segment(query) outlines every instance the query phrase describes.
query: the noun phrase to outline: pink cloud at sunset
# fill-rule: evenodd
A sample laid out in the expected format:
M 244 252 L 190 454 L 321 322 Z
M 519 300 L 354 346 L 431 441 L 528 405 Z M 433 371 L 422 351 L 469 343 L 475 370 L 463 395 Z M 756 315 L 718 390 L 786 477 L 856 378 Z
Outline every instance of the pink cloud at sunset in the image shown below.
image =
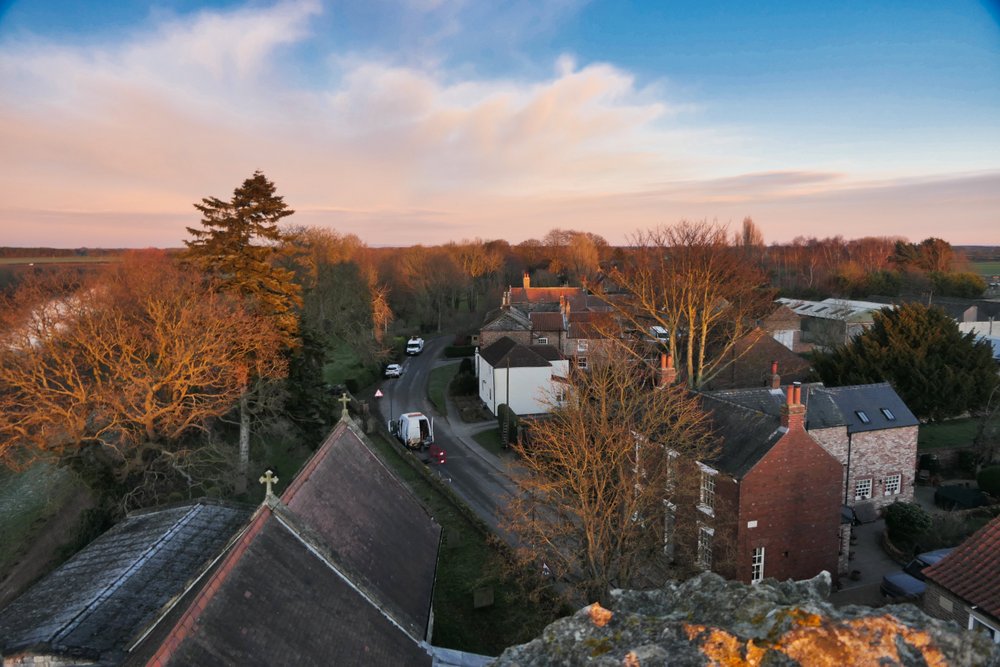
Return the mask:
M 771 242 L 799 235 L 939 235 L 957 243 L 1000 243 L 1000 165 L 978 156 L 956 166 L 953 157 L 898 169 L 899 156 L 845 155 L 812 159 L 808 148 L 788 158 L 795 136 L 771 150 L 772 132 L 738 116 L 710 118 L 713 105 L 664 74 L 652 79 L 615 63 L 557 54 L 541 72 L 488 72 L 456 66 L 437 56 L 407 63 L 361 49 L 314 43 L 319 19 L 338 20 L 319 0 L 172 15 L 123 32 L 117 40 L 59 42 L 36 35 L 9 37 L 0 42 L 0 142 L 0 225 L 3 245 L 110 246 L 179 246 L 198 216 L 190 204 L 207 195 L 225 196 L 256 169 L 265 171 L 298 214 L 291 220 L 356 234 L 371 245 L 436 244 L 460 238 L 505 238 L 514 243 L 558 227 L 592 231 L 617 244 L 637 229 L 686 218 L 734 221 L 752 215 Z M 311 46 L 310 66 L 304 69 L 297 49 Z

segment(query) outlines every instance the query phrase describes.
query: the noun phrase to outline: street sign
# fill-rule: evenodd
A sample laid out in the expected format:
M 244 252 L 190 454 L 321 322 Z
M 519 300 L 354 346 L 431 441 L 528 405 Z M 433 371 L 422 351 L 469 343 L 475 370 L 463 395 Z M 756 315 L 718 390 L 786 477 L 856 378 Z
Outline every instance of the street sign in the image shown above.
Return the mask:
M 381 389 L 377 389 L 374 395 L 375 398 L 380 398 L 384 395 Z

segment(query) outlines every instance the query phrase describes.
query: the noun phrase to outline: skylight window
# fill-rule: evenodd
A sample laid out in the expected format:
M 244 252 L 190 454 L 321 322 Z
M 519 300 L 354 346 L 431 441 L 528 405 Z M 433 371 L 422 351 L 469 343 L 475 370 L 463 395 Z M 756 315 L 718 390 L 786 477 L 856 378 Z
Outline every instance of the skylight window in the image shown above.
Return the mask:
M 887 408 L 880 408 L 880 410 L 887 420 L 891 421 L 895 421 L 896 419 L 895 415 Z
M 871 420 L 868 416 L 864 411 L 854 411 L 860 421 L 864 424 L 869 424 Z

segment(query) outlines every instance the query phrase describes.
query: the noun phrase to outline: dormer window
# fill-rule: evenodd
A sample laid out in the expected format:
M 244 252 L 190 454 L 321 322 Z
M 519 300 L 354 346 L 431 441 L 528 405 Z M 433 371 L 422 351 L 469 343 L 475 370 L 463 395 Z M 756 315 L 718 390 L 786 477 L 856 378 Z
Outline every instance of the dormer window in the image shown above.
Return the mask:
M 888 421 L 895 421 L 896 419 L 895 415 L 887 408 L 880 408 L 881 413 L 883 414 Z
M 863 411 L 854 411 L 859 420 L 864 424 L 869 424 L 871 421 L 867 414 Z

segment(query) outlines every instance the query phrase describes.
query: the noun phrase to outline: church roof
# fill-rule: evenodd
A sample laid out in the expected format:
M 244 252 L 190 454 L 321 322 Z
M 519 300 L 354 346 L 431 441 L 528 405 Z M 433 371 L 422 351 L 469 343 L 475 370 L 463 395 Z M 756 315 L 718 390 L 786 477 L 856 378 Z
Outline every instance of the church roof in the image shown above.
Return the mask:
M 354 428 L 343 419 L 282 495 L 262 505 L 244 536 L 232 549 L 164 639 L 159 637 L 152 665 L 220 664 L 266 665 L 290 662 L 306 665 L 348 664 L 431 665 L 431 656 L 424 641 L 428 634 L 440 528 L 396 477 L 383 466 Z
M 126 649 L 145 627 L 159 617 L 165 606 L 203 572 L 250 516 L 250 508 L 201 501 L 182 505 L 133 513 L 30 588 L 0 613 L 0 652 L 6 655 L 26 650 L 41 654 L 69 656 L 103 662 L 118 662 Z

